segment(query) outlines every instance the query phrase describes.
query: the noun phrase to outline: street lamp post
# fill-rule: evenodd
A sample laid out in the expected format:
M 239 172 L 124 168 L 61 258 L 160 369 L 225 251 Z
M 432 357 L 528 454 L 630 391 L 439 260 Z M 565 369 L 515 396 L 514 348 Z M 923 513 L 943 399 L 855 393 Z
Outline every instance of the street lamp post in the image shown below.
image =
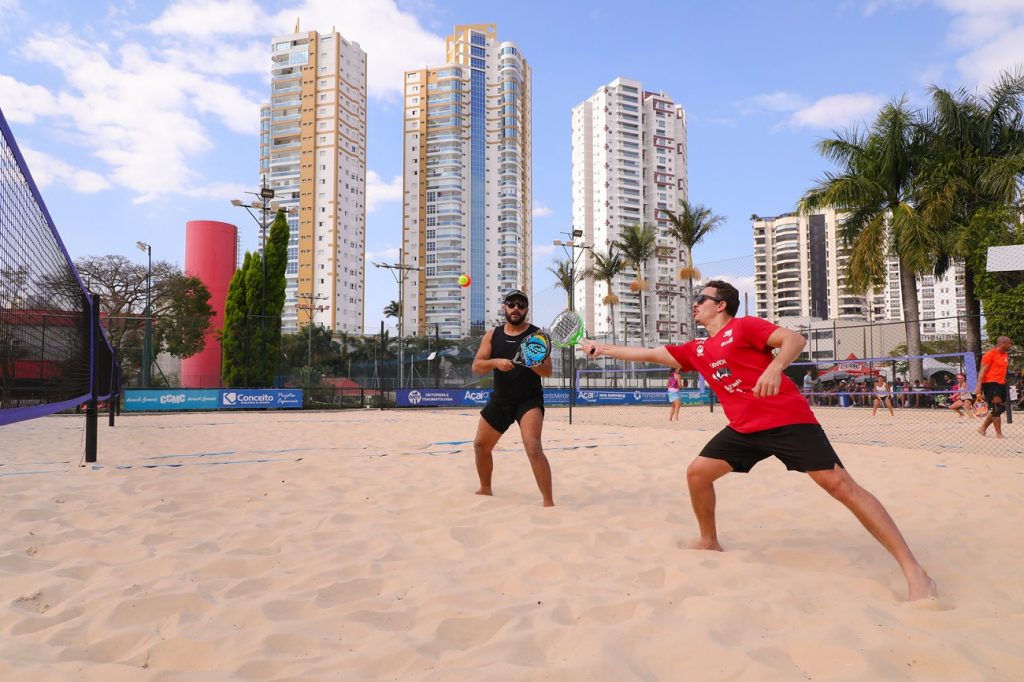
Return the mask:
M 317 306 L 314 302 L 320 300 L 326 300 L 326 297 L 316 294 L 298 294 L 298 298 L 309 301 L 307 303 L 298 305 L 297 308 L 309 311 L 307 326 L 307 351 L 306 400 L 311 402 L 312 345 L 313 325 L 313 314 L 315 310 L 322 310 L 322 306 Z
M 592 244 L 579 243 L 575 240 L 582 239 L 584 234 L 583 230 L 578 228 L 565 233 L 572 238 L 568 241 L 554 240 L 553 245 L 562 247 L 569 257 L 570 286 L 569 291 L 569 309 L 575 311 L 575 294 L 576 280 L 575 271 L 578 258 L 582 256 L 586 250 L 592 250 Z M 570 354 L 570 380 L 569 403 L 569 423 L 572 424 L 572 412 L 575 402 L 576 395 L 575 356 L 576 351 L 573 347 Z M 578 257 L 576 253 L 577 248 L 581 249 Z
M 146 319 L 145 334 L 142 362 L 142 384 L 144 388 L 148 388 L 150 383 L 150 373 L 152 349 L 152 325 L 151 302 L 152 274 L 152 268 L 151 245 L 137 240 L 136 245 L 138 249 L 146 253 L 148 262 L 147 269 L 147 278 L 146 301 L 145 315 Z

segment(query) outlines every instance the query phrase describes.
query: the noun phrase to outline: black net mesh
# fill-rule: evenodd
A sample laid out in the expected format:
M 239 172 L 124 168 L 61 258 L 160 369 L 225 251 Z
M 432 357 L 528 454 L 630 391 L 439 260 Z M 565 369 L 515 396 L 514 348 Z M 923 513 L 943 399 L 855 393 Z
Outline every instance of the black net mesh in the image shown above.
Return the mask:
M 55 405 L 78 399 L 85 400 L 91 393 L 90 353 L 92 346 L 89 302 L 75 271 L 60 242 L 5 120 L 0 113 L 0 284 L 0 411 L 31 406 Z M 108 377 L 113 376 L 109 362 L 105 370 Z

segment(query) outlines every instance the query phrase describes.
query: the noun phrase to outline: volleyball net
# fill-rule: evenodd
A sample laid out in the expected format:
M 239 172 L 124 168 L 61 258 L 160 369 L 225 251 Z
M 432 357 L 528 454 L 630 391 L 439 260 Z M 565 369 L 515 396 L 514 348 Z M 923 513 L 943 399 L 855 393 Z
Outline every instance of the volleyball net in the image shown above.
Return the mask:
M 0 425 L 34 418 L 90 403 L 94 422 L 96 402 L 118 394 L 120 372 L 115 355 L 100 321 L 98 297 L 89 293 L 83 284 L 66 249 L 5 117 L 0 109 Z M 90 436 L 87 424 L 87 457 Z

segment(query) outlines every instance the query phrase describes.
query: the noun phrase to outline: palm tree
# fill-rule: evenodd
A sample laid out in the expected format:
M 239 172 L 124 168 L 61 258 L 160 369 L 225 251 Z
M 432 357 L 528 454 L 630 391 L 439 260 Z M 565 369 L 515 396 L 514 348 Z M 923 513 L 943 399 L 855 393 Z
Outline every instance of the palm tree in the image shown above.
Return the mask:
M 655 254 L 656 244 L 656 233 L 654 227 L 643 225 L 638 223 L 625 228 L 620 237 L 613 245 L 622 251 L 624 257 L 635 270 L 636 279 L 631 285 L 631 289 L 638 294 L 640 318 L 641 343 L 646 345 L 646 335 L 643 293 L 647 288 L 647 284 L 644 278 L 644 264 Z
M 887 104 L 880 110 L 870 129 L 864 134 L 853 128 L 817 143 L 819 153 L 841 166 L 837 173 L 827 173 L 800 201 L 799 208 L 803 213 L 830 206 L 847 213 L 839 227 L 845 246 L 851 250 L 847 268 L 847 279 L 851 289 L 862 293 L 872 286 L 881 286 L 886 276 L 886 257 L 893 254 L 898 258 L 905 330 L 910 354 L 919 356 L 921 352 L 920 317 L 916 275 L 932 271 L 938 244 L 936 235 L 921 217 L 913 204 L 915 180 L 924 156 L 923 129 L 917 112 L 910 109 L 905 97 Z M 922 361 L 918 358 L 909 362 L 910 381 L 923 379 Z
M 401 308 L 399 302 L 392 300 L 385 307 L 383 311 L 385 317 L 391 317 L 398 318 L 401 313 Z
M 609 246 L 607 255 L 597 252 L 593 252 L 594 266 L 587 274 L 597 280 L 605 282 L 607 286 L 607 295 L 601 300 L 604 304 L 609 306 L 612 337 L 612 345 L 616 343 L 614 306 L 619 303 L 619 297 L 613 292 L 613 280 L 628 266 L 613 244 Z
M 985 252 L 983 246 L 994 236 L 997 242 L 1009 243 L 997 236 L 1005 227 L 1006 207 L 1015 205 L 1020 199 L 1019 179 L 1024 175 L 1024 71 L 1017 69 L 1014 73 L 1006 72 L 980 97 L 963 89 L 952 91 L 933 86 L 931 90 L 933 113 L 928 125 L 928 155 L 922 170 L 919 191 L 919 207 L 926 220 L 941 236 L 935 276 L 942 276 L 953 260 L 963 262 L 966 317 L 966 350 L 981 357 L 980 308 L 976 295 L 976 255 Z
M 556 276 L 556 286 L 563 289 L 567 293 L 568 305 L 569 309 L 575 309 L 574 304 L 574 294 L 575 284 L 582 280 L 584 273 L 581 271 L 575 271 L 573 262 L 569 259 L 564 260 L 556 260 L 554 266 L 548 266 L 547 270 Z
M 699 204 L 691 204 L 685 199 L 679 200 L 680 209 L 677 213 L 663 209 L 669 220 L 670 224 L 668 232 L 686 251 L 686 267 L 681 269 L 679 273 L 680 279 L 688 279 L 688 298 L 692 299 L 694 292 L 693 280 L 695 275 L 699 276 L 693 265 L 692 251 L 693 247 L 702 241 L 704 237 L 718 228 L 726 219 L 722 216 L 714 214 L 711 209 Z M 691 315 L 691 339 L 696 335 L 696 324 Z

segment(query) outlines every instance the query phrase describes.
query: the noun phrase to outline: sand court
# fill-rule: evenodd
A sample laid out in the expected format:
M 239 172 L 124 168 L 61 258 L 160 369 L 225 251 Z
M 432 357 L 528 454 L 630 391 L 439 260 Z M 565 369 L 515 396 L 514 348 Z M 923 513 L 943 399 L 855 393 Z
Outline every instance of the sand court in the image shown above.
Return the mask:
M 477 496 L 471 441 L 478 417 L 474 410 L 354 411 L 123 416 L 113 430 L 101 425 L 98 468 L 80 468 L 83 418 L 53 416 L 0 429 L 0 678 L 7 680 L 762 680 L 1016 680 L 1024 678 L 1024 458 L 835 443 L 852 474 L 887 505 L 918 557 L 939 584 L 940 601 L 908 604 L 899 568 L 851 515 L 806 478 L 769 459 L 748 475 L 728 475 L 717 487 L 722 554 L 680 549 L 696 532 L 685 484 L 685 466 L 719 425 L 706 417 L 667 424 L 667 408 L 577 409 L 570 427 L 565 409 L 554 408 L 545 423 L 545 448 L 553 469 L 556 508 L 544 509 L 514 426 L 495 450 L 494 498 Z

